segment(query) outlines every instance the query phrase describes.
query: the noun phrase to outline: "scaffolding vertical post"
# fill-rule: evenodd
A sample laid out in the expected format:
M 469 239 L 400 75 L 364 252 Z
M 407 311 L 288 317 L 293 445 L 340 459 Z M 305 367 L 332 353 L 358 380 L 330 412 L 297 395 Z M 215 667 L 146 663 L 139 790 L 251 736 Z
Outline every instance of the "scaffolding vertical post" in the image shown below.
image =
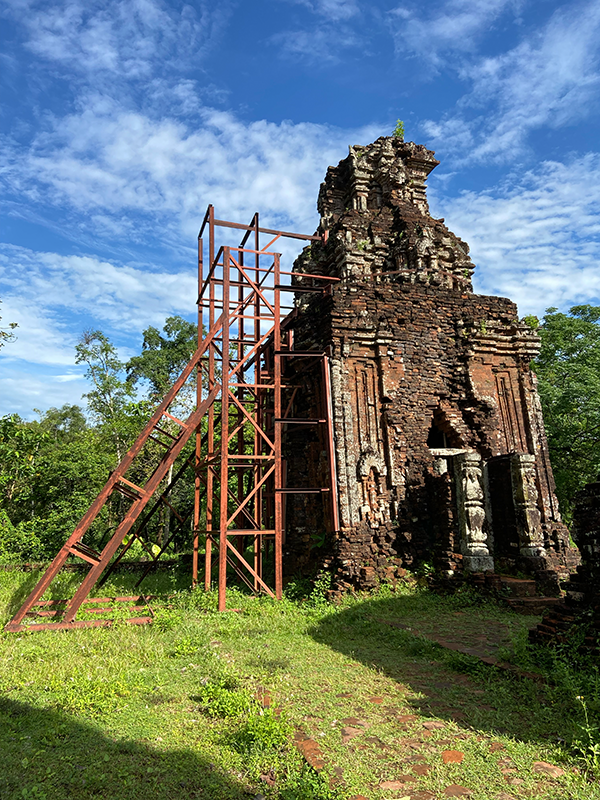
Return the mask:
M 331 372 L 330 359 L 328 355 L 324 355 L 322 359 L 322 375 L 323 401 L 326 423 L 326 438 L 330 478 L 330 505 L 331 523 L 332 531 L 336 534 L 340 531 L 336 459 L 334 441 L 334 427 L 333 410 L 331 386 Z
M 231 253 L 229 247 L 223 247 L 222 292 L 222 304 L 223 324 L 221 342 L 222 353 L 221 362 L 222 376 L 221 435 L 220 498 L 219 525 L 219 563 L 218 608 L 221 611 L 225 610 L 226 604 L 227 540 L 228 516 L 229 439 L 229 402 L 230 398 L 229 379 L 229 362 L 228 358 L 230 339 L 230 281 Z
M 275 319 L 273 340 L 274 354 L 274 444 L 275 473 L 274 482 L 275 489 L 274 494 L 274 544 L 275 594 L 278 600 L 282 598 L 282 547 L 283 525 L 283 498 L 281 490 L 283 486 L 282 455 L 281 441 L 282 435 L 282 424 L 278 421 L 282 418 L 281 398 L 282 358 L 281 354 L 280 295 L 280 254 L 274 254 L 274 315 Z
M 195 443 L 194 474 L 194 494 L 193 527 L 192 572 L 192 587 L 196 588 L 198 577 L 199 535 L 200 513 L 200 480 L 199 469 L 201 457 L 201 425 L 199 424 L 196 430 Z M 197 339 L 197 347 L 200 347 L 203 337 L 202 325 L 203 321 L 202 308 L 200 304 L 200 295 L 203 279 L 203 239 L 198 236 L 198 272 Z M 199 407 L 202 401 L 202 360 L 197 365 L 196 396 L 196 406 Z
M 205 590 L 209 591 L 211 587 L 214 496 L 213 498 L 214 478 L 212 461 L 214 457 L 214 441 L 215 409 L 213 404 L 208 410 L 207 421 L 207 453 L 208 467 L 206 477 L 206 533 L 205 556 Z M 215 248 L 214 237 L 214 207 L 210 204 L 207 211 L 208 217 L 209 234 L 208 263 L 209 271 L 214 269 Z M 208 316 L 209 329 L 212 329 L 215 317 L 215 285 L 214 280 L 209 280 Z M 208 352 L 208 390 L 211 391 L 215 381 L 215 347 L 211 346 Z
M 263 426 L 262 413 L 262 398 L 264 393 L 260 386 L 262 379 L 262 355 L 259 350 L 256 359 L 254 373 L 254 381 L 256 385 L 255 402 L 257 428 Z M 257 576 L 262 576 L 262 564 L 263 544 L 260 534 L 255 534 L 253 538 L 253 566 L 255 574 L 253 581 L 255 591 L 258 591 L 259 587 Z M 260 242 L 259 215 L 257 211 L 253 218 L 255 259 L 254 282 L 258 287 L 260 279 Z M 254 300 L 254 338 L 256 342 L 260 341 L 261 327 L 260 323 L 261 315 L 261 306 L 260 293 L 255 291 Z M 254 501 L 254 523 L 257 530 L 261 529 L 263 521 L 263 490 L 261 487 Z M 255 458 L 253 469 L 255 487 L 259 484 L 263 470 L 260 458 Z M 263 446 L 257 429 L 254 432 L 254 456 L 261 454 Z

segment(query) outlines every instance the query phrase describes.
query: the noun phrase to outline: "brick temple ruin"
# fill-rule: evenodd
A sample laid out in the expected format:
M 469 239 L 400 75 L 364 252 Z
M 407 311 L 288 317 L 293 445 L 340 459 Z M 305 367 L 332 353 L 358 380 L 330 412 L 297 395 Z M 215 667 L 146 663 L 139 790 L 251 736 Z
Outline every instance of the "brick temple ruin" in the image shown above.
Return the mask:
M 89 593 L 107 579 L 136 540 L 152 555 L 137 584 L 151 571 L 176 534 L 192 533 L 192 584 L 199 582 L 201 546 L 205 589 L 218 582 L 218 609 L 225 610 L 228 577 L 241 581 L 252 591 L 282 598 L 284 578 L 327 570 L 334 576 L 334 591 L 368 587 L 404 576 L 406 569 L 428 564 L 442 581 L 460 581 L 470 574 L 473 584 L 493 590 L 519 586 L 521 605 L 555 600 L 579 558 L 559 515 L 536 381 L 529 365 L 539 350 L 537 333 L 518 319 L 516 306 L 509 299 L 474 295 L 468 246 L 429 213 L 424 183 L 438 162 L 426 147 L 387 136 L 369 145 L 351 147 L 349 156 L 328 171 L 319 196 L 320 227 L 314 236 L 262 228 L 256 213 L 249 225 L 217 219 L 210 204 L 198 235 L 198 348 L 5 630 L 14 632 L 112 624 L 91 612 L 111 613 L 119 602 L 135 601 L 129 621 L 139 625 L 153 618 L 145 598 L 89 598 Z M 42 599 L 62 568 L 76 563 L 87 572 L 69 600 Z M 309 242 L 289 273 L 272 245 L 283 237 Z M 153 528 L 164 505 L 177 521 L 155 554 Z M 197 403 L 186 420 L 179 418 L 178 398 L 190 378 L 196 381 Z M 124 513 L 112 515 L 100 544 L 93 526 L 113 497 Z M 238 247 L 215 242 L 220 228 L 237 229 L 242 237 Z M 172 492 L 178 482 L 192 480 L 192 492 Z M 596 580 L 585 563 L 580 576 Z M 183 448 L 195 439 L 194 458 Z M 80 610 L 93 618 L 77 619 Z
M 318 198 L 319 234 L 327 232 L 326 241 L 307 246 L 294 264 L 295 284 L 302 289 L 304 274 L 322 274 L 339 279 L 326 294 L 297 293 L 294 326 L 295 348 L 329 352 L 340 528 L 325 545 L 321 535 L 327 524 L 320 499 L 305 495 L 289 498 L 283 563 L 288 576 L 321 565 L 333 572 L 337 588 L 370 587 L 380 579 L 393 579 L 403 568 L 429 562 L 440 575 L 453 578 L 468 572 L 521 572 L 537 577 L 544 594 L 559 594 L 558 579 L 567 577 L 576 559 L 558 509 L 536 381 L 529 364 L 540 348 L 537 333 L 518 319 L 516 305 L 508 299 L 473 294 L 469 246 L 429 213 L 425 179 L 439 163 L 424 146 L 384 136 L 368 146 L 354 146 L 338 166 L 329 168 Z M 287 477 L 290 485 L 319 485 L 326 465 L 322 436 L 290 431 L 287 436 Z M 296 398 L 295 416 L 323 416 L 324 397 L 319 372 L 296 360 L 297 383 L 304 387 Z

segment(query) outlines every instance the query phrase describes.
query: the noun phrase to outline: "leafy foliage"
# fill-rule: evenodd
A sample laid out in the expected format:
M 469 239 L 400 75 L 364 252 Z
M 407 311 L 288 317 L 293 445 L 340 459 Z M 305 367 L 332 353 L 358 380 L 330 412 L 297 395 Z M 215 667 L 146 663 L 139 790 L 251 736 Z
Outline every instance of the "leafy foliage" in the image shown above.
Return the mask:
M 250 709 L 252 702 L 252 697 L 245 689 L 237 688 L 237 681 L 230 677 L 218 677 L 210 680 L 200 687 L 196 698 L 206 714 L 216 718 L 236 718 Z
M 178 316 L 171 316 L 166 319 L 162 334 L 153 325 L 144 330 L 142 353 L 131 358 L 126 365 L 128 385 L 133 386 L 142 381 L 148 385 L 150 399 L 155 402 L 163 397 L 182 371 L 197 348 L 197 326 Z M 194 385 L 192 380 L 183 392 L 184 404 L 188 406 L 194 405 Z
M 18 323 L 12 322 L 8 324 L 8 329 L 6 328 L 0 327 L 0 349 L 7 343 L 14 341 L 15 339 L 14 329 L 18 327 Z M 0 321 L 3 319 L 0 317 Z
M 81 517 L 106 480 L 110 469 L 114 466 L 111 443 L 104 438 L 99 430 L 88 427 L 81 409 L 76 406 L 64 406 L 60 409 L 52 408 L 37 422 L 25 422 L 15 415 L 0 418 L 0 486 L 3 491 L 2 510 L 0 514 L 0 559 L 11 560 L 11 556 L 26 560 L 42 560 L 53 556 Z
M 404 123 L 402 120 L 398 119 L 392 135 L 394 138 L 398 138 L 402 141 L 404 141 L 404 133 L 405 135 Z
M 287 746 L 292 735 L 292 727 L 285 717 L 270 709 L 264 709 L 249 715 L 246 721 L 234 735 L 233 742 L 235 749 L 243 753 L 273 750 L 279 750 Z
M 595 479 L 600 469 L 600 307 L 582 305 L 572 307 L 567 315 L 552 308 L 548 309 L 539 329 L 542 344 L 540 354 L 533 365 L 538 378 L 539 389 L 559 502 L 568 520 L 575 493 L 588 482 Z

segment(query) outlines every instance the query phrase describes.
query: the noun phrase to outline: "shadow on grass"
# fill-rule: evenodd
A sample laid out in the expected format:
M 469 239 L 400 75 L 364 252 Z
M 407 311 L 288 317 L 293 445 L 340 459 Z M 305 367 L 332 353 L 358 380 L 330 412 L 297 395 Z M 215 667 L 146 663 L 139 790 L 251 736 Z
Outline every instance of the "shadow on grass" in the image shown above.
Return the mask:
M 511 616 L 486 603 L 479 608 L 470 604 L 460 610 L 460 598 L 441 598 L 423 595 L 371 598 L 322 619 L 310 632 L 314 639 L 370 667 L 380 671 L 407 688 L 407 702 L 417 714 L 449 720 L 485 732 L 510 735 L 523 741 L 552 742 L 569 741 L 581 731 L 578 726 L 583 720 L 575 695 L 593 692 L 592 675 L 586 688 L 580 684 L 588 678 L 580 674 L 566 674 L 554 685 L 519 677 L 483 663 L 474 657 L 444 648 L 414 631 L 454 629 L 454 636 L 467 642 L 471 626 L 474 638 L 481 639 L 481 627 L 502 626 L 510 630 Z M 385 622 L 407 623 L 413 630 L 398 629 Z
M 0 774 L 0 797 L 4 800 L 54 800 L 100 798 L 107 800 L 178 800 L 182 798 L 217 798 L 225 800 L 247 798 L 247 789 L 192 752 L 181 750 L 163 750 L 129 740 L 108 738 L 94 725 L 57 711 L 37 709 L 25 703 L 0 697 L 0 748 L 2 767 Z

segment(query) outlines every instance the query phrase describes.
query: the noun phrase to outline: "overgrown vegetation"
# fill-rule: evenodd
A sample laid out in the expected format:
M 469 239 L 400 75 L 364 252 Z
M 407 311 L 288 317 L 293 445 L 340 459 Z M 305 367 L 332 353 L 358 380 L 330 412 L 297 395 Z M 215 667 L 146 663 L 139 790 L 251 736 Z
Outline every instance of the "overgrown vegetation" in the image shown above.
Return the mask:
M 429 767 L 409 784 L 436 797 L 451 783 L 468 785 L 474 800 L 489 800 L 514 784 L 522 794 L 551 800 L 600 798 L 600 677 L 597 663 L 578 654 L 584 629 L 575 630 L 569 642 L 552 650 L 530 646 L 526 635 L 530 621 L 499 608 L 468 589 L 446 599 L 427 592 L 426 566 L 412 586 L 383 587 L 373 596 L 346 597 L 338 607 L 327 603 L 330 574 L 290 583 L 280 604 L 232 591 L 236 613 L 217 614 L 215 594 L 184 589 L 188 579 L 175 570 L 154 575 L 145 591 L 172 597 L 155 605 L 153 626 L 138 629 L 117 622 L 113 628 L 0 636 L 0 750 L 5 768 L 0 777 L 0 797 L 12 800 L 104 797 L 110 799 L 264 796 L 286 800 L 337 800 L 359 793 L 374 799 L 390 796 L 381 786 L 412 769 L 416 753 Z M 0 420 L 0 562 L 45 560 L 56 553 L 143 425 L 151 408 L 186 363 L 196 346 L 195 326 L 173 316 L 162 331 L 147 329 L 142 353 L 124 364 L 101 331 L 86 332 L 77 347 L 78 360 L 88 366 L 88 417 L 77 405 L 48 410 L 32 423 L 10 414 Z M 600 307 L 578 306 L 565 315 L 550 308 L 539 327 L 543 349 L 535 363 L 560 501 L 568 516 L 574 493 L 600 471 Z M 428 634 L 451 638 L 459 627 L 476 639 L 497 628 L 510 631 L 502 657 L 538 678 L 516 678 L 463 653 L 439 647 Z M 0 572 L 1 624 L 8 619 L 36 583 L 39 573 Z M 320 774 L 305 763 L 292 741 L 298 729 L 319 743 L 327 766 Z M 107 504 L 92 534 L 99 543 L 122 511 L 117 498 Z M 61 573 L 47 597 L 71 596 L 78 576 Z M 163 511 L 149 532 L 156 548 L 168 533 L 169 515 Z M 136 575 L 123 575 L 102 593 L 129 594 Z M 552 762 L 563 775 L 549 777 L 532 769 L 535 762 Z M 465 758 L 461 764 L 444 764 L 443 749 L 459 749 Z M 178 499 L 184 506 L 191 498 L 191 483 L 182 482 Z M 195 396 L 183 393 L 181 403 L 191 409 Z M 141 382 L 147 393 L 139 397 L 132 387 Z M 441 725 L 423 728 L 432 719 Z
M 588 305 L 573 306 L 567 315 L 554 308 L 548 309 L 538 329 L 541 339 L 541 351 L 533 366 L 538 378 L 539 389 L 559 502 L 567 521 L 571 518 L 574 495 L 589 481 L 595 480 L 600 470 L 600 307 Z M 528 318 L 531 325 L 534 319 Z
M 166 321 L 162 334 L 153 326 L 144 331 L 143 352 L 126 363 L 120 361 L 115 348 L 101 331 L 86 331 L 76 347 L 76 362 L 86 365 L 90 388 L 87 394 L 87 415 L 78 405 L 67 405 L 40 413 L 39 421 L 27 422 L 13 414 L 0 418 L 0 562 L 23 561 L 42 561 L 53 557 L 81 518 L 146 422 L 154 406 L 186 364 L 197 345 L 197 327 L 179 317 L 170 317 Z M 114 497 L 106 506 L 91 533 L 90 547 L 97 545 L 123 510 L 123 497 Z M 147 447 L 136 477 L 143 483 L 151 470 L 156 452 L 162 452 L 159 445 L 151 442 Z M 168 534 L 170 519 L 169 510 L 161 510 L 151 531 L 154 541 L 160 544 Z M 172 503 L 184 508 L 191 503 L 192 488 L 183 481 Z M 177 413 L 190 414 L 195 398 L 192 386 L 187 393 L 183 391 Z M 138 558 L 142 553 L 138 547 L 129 554 Z M 142 388 L 141 394 L 134 391 L 136 383 Z M 182 459 L 191 453 L 191 442 Z M 182 543 L 174 541 L 175 550 Z
M 393 129 L 392 135 L 394 138 L 398 138 L 402 141 L 404 141 L 404 133 L 405 135 L 404 123 L 402 120 L 398 119 L 395 126 L 394 131 Z

